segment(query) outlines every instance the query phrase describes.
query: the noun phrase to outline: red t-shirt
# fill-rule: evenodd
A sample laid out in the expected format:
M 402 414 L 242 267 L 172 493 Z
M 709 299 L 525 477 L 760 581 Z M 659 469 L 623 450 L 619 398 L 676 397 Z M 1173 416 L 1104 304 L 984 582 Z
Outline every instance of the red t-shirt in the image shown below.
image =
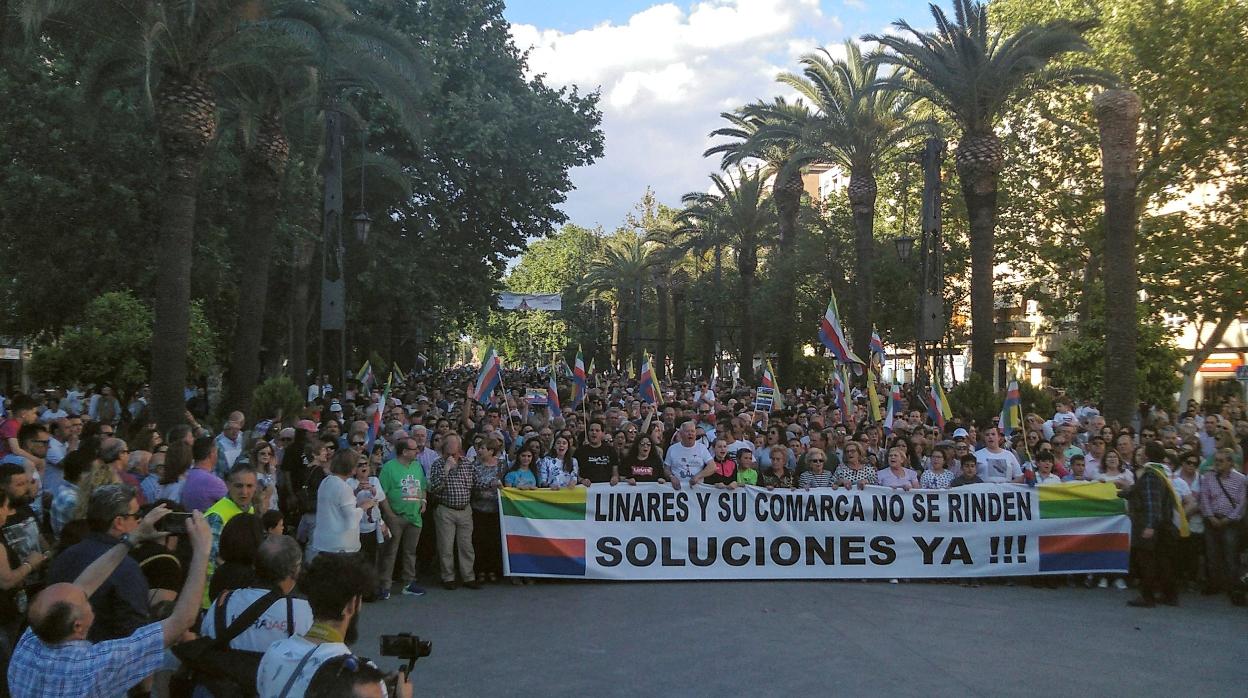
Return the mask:
M 9 447 L 9 439 L 16 439 L 21 426 L 18 420 L 11 418 L 4 418 L 0 423 L 0 456 L 10 455 L 11 451 Z

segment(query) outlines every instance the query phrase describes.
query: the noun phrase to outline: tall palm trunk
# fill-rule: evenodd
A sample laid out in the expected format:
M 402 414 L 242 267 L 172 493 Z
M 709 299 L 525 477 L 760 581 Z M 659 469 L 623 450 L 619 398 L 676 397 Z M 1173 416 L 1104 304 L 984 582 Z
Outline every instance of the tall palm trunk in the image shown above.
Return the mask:
M 610 355 L 610 363 L 612 367 L 618 370 L 621 364 L 622 351 L 621 353 L 622 327 L 621 312 L 620 310 L 623 299 L 623 292 L 618 292 L 616 301 L 611 307 L 611 319 L 612 329 Z
M 956 164 L 969 218 L 971 253 L 971 370 L 992 383 L 993 377 L 995 333 L 993 275 L 995 230 L 997 207 L 998 178 L 1003 166 L 1003 148 L 999 139 L 990 131 L 986 133 L 965 133 L 956 151 Z
M 741 321 L 739 371 L 741 379 L 747 386 L 753 385 L 755 379 L 753 362 L 755 351 L 754 322 L 752 312 L 752 304 L 757 264 L 757 250 L 754 245 L 743 241 L 738 257 L 738 265 L 741 282 L 741 296 L 740 303 Z
M 669 292 L 666 279 L 661 277 L 656 279 L 655 287 L 656 291 L 656 320 L 657 324 L 655 362 L 654 370 L 657 378 L 662 379 L 666 378 L 666 368 L 668 337 L 667 331 L 669 310 L 668 305 Z
M 777 208 L 779 241 L 778 248 L 778 265 L 789 278 L 781 280 L 777 302 L 777 311 L 780 315 L 779 329 L 776 337 L 777 369 L 781 381 L 791 381 L 796 347 L 795 328 L 795 303 L 796 289 L 792 281 L 793 257 L 798 235 L 798 222 L 803 186 L 800 174 L 794 171 L 782 185 L 778 182 L 773 185 L 773 200 Z
M 685 304 L 685 289 L 682 283 L 678 283 L 672 289 L 671 293 L 673 324 L 673 370 L 676 380 L 684 380 L 687 372 L 686 357 L 686 326 L 687 314 Z
M 1141 105 L 1137 94 L 1127 90 L 1109 90 L 1094 96 L 1093 105 L 1099 128 L 1105 208 L 1105 260 L 1104 270 L 1106 333 L 1104 388 L 1104 403 L 1106 419 L 1125 425 L 1131 423 L 1138 412 L 1136 376 L 1137 320 L 1136 313 L 1138 282 L 1135 240 L 1138 226 L 1137 197 L 1138 161 L 1137 134 Z
M 874 283 L 873 279 L 875 246 L 873 233 L 874 211 L 878 192 L 876 178 L 868 163 L 852 167 L 847 191 L 854 221 L 856 258 L 855 263 L 856 297 L 852 306 L 852 342 L 855 353 L 860 357 L 870 357 L 870 340 L 873 322 Z
M 276 234 L 277 211 L 281 200 L 281 180 L 286 168 L 290 146 L 277 115 L 271 113 L 262 121 L 256 143 L 246 157 L 243 173 L 250 185 L 246 193 L 247 233 L 245 244 L 248 249 L 243 261 L 226 399 L 227 408 L 250 413 L 252 393 L 260 378 L 260 356 L 267 306 L 269 273 Z
M 216 105 L 205 81 L 200 76 L 164 75 L 156 97 L 156 117 L 164 176 L 161 194 L 160 227 L 157 248 L 158 269 L 154 307 L 151 383 L 155 414 L 159 426 L 163 431 L 185 421 L 184 391 L 187 385 L 192 260 L 199 178 L 205 153 L 216 132 Z

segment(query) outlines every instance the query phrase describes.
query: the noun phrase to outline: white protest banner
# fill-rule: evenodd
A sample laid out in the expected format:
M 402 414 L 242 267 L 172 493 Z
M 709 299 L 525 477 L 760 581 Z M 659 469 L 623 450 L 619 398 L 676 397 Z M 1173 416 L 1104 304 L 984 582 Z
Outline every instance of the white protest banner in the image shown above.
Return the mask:
M 561 310 L 561 294 L 522 294 L 507 292 L 502 292 L 499 299 L 499 308 L 505 310 L 532 310 L 555 311 Z
M 504 566 L 509 575 L 617 580 L 982 577 L 1053 574 L 1123 573 L 1128 567 L 1130 522 L 1115 487 L 1107 482 L 1038 486 L 981 484 L 947 490 L 842 489 L 780 490 L 746 487 L 729 490 L 703 485 L 675 490 L 667 484 L 596 485 L 562 490 L 500 490 L 500 513 L 504 542 Z

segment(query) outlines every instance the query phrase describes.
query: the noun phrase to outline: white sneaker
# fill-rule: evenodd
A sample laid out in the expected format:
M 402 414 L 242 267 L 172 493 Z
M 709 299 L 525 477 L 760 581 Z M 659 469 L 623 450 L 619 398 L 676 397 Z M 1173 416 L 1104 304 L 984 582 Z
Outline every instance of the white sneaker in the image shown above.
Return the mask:
M 1128 586 L 1124 579 L 1118 578 L 1113 582 L 1114 587 L 1119 590 L 1127 590 Z
M 1103 589 L 1108 588 L 1108 578 L 1101 577 L 1097 583 L 1097 588 Z

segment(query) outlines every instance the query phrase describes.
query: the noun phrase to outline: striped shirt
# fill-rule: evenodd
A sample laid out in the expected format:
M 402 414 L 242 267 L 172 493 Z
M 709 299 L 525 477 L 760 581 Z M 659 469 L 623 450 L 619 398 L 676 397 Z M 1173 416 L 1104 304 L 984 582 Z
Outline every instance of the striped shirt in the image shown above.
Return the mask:
M 471 462 L 461 456 L 456 467 L 448 472 L 445 458 L 441 458 L 434 462 L 429 471 L 428 477 L 430 485 L 430 491 L 439 497 L 439 504 L 455 509 L 463 509 L 469 504 L 476 477 L 476 473 Z
M 1216 472 L 1205 473 L 1200 486 L 1199 500 L 1202 517 L 1208 519 L 1219 515 L 1235 521 L 1243 520 L 1245 512 L 1246 491 L 1248 487 L 1248 478 L 1236 471 L 1232 470 L 1220 477 Z

